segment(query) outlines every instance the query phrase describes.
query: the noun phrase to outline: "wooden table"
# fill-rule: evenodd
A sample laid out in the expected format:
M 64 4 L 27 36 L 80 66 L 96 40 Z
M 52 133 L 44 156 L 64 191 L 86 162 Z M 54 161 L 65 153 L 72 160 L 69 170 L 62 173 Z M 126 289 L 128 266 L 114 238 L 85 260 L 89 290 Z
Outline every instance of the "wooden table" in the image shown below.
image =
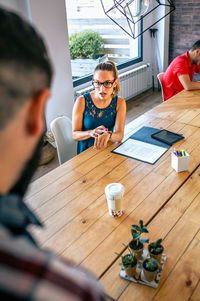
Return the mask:
M 151 165 L 115 154 L 110 152 L 117 144 L 110 144 L 104 151 L 96 151 L 91 148 L 84 152 L 32 183 L 25 201 L 32 207 L 45 224 L 45 229 L 32 229 L 35 235 L 43 247 L 52 249 L 56 253 L 88 268 L 93 271 L 103 285 L 106 292 L 115 299 L 124 300 L 181 300 L 200 300 L 200 178 L 200 91 L 183 91 L 166 102 L 161 104 L 133 121 L 126 128 L 125 135 L 126 137 L 143 126 L 150 126 L 158 128 L 163 128 L 184 134 L 185 139 L 176 144 L 190 153 L 190 163 L 188 171 L 177 173 L 171 168 L 171 148 L 155 164 Z M 123 243 L 127 244 L 131 239 L 130 229 L 132 224 L 136 224 L 141 218 L 148 227 L 150 240 L 154 240 L 160 237 L 164 239 L 163 243 L 167 258 L 158 289 L 132 283 L 118 277 L 120 269 L 119 260 L 114 252 L 123 253 L 124 249 Z M 112 182 L 121 182 L 125 187 L 125 194 L 123 208 L 125 213 L 119 218 L 113 218 L 109 216 L 104 192 L 105 186 Z

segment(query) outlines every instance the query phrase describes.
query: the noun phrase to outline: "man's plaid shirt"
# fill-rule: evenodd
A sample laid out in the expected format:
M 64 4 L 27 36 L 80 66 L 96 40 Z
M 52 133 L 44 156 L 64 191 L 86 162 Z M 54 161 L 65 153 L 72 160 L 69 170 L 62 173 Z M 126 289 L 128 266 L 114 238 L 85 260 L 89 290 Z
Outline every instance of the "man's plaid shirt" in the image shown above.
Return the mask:
M 105 300 L 101 287 L 90 273 L 81 268 L 74 267 L 70 262 L 63 260 L 52 253 L 40 249 L 32 236 L 27 230 L 27 226 L 30 224 L 41 226 L 41 224 L 36 217 L 21 200 L 18 196 L 12 194 L 5 196 L 0 196 L 0 300 L 36 300 L 61 301 L 68 300 L 72 301 L 85 300 L 89 301 L 96 300 Z

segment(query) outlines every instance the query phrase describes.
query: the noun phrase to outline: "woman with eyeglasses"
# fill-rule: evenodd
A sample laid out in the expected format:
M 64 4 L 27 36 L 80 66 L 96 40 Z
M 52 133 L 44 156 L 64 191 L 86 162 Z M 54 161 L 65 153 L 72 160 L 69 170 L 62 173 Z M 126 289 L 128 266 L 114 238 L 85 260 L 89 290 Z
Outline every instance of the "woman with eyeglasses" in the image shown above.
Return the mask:
M 92 83 L 94 87 L 94 91 L 85 94 L 77 99 L 74 105 L 72 119 L 72 135 L 74 140 L 78 141 L 78 148 L 77 152 L 78 154 L 90 147 L 94 146 L 95 149 L 100 150 L 107 146 L 108 141 L 114 142 L 118 142 L 122 140 L 124 135 L 124 131 L 126 112 L 126 104 L 125 100 L 117 95 L 120 90 L 117 67 L 115 65 L 111 60 L 97 65 L 94 71 Z

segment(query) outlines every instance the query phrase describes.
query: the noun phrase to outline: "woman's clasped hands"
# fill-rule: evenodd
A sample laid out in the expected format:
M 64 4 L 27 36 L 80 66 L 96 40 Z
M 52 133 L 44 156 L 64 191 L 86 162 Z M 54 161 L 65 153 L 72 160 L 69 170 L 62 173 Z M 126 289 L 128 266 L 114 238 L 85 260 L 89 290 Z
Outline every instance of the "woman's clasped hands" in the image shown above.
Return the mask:
M 91 130 L 90 135 L 91 137 L 95 138 L 94 147 L 94 149 L 100 150 L 105 148 L 106 146 L 107 148 L 107 143 L 109 140 L 110 136 L 110 132 L 104 125 L 98 127 L 93 130 Z

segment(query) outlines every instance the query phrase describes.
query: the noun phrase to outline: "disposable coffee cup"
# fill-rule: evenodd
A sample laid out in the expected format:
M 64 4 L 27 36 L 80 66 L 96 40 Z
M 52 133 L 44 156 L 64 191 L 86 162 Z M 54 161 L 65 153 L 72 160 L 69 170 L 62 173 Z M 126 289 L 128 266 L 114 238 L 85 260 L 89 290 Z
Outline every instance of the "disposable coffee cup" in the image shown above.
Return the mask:
M 120 217 L 123 213 L 122 208 L 123 204 L 123 200 L 124 192 L 125 191 L 124 186 L 120 183 L 111 183 L 105 187 L 105 192 L 107 200 L 109 213 L 111 217 Z

